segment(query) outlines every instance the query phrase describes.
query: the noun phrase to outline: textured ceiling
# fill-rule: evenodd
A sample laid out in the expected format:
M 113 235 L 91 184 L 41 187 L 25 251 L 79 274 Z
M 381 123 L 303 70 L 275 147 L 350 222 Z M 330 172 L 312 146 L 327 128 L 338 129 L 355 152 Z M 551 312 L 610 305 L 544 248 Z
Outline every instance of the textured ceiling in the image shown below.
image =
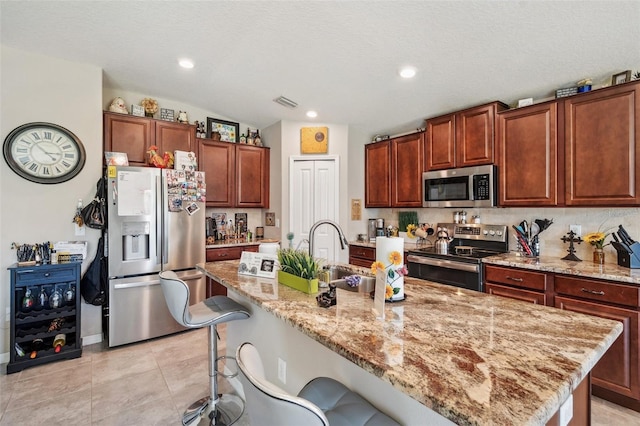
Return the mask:
M 640 70 L 640 1 L 477 1 L 303 1 L 200 1 L 107 1 L 0 1 L 1 41 L 4 45 L 102 67 L 106 86 L 185 102 L 262 128 L 281 120 L 309 121 L 304 115 L 307 109 L 318 110 L 317 122 L 347 124 L 372 134 L 394 134 L 422 127 L 424 118 L 497 99 L 509 103 L 525 97 L 542 98 L 552 96 L 556 88 L 569 86 L 588 76 L 597 84 L 626 69 Z M 398 67 L 409 63 L 419 69 L 416 78 L 406 82 L 397 75 Z M 281 94 L 299 103 L 293 111 L 272 102 Z M 178 68 L 177 58 L 190 57 L 197 65 L 191 71 Z

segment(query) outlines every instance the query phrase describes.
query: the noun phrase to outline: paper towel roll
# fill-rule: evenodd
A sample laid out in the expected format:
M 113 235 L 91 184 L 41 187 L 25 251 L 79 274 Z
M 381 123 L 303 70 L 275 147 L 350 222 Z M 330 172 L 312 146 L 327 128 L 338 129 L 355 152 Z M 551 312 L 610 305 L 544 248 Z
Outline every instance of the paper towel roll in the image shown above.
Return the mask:
M 384 265 L 387 272 L 390 270 L 394 271 L 394 278 L 387 276 L 387 284 L 394 288 L 394 294 L 390 299 L 395 301 L 404 299 L 404 277 L 397 272 L 398 269 L 404 268 L 404 239 L 397 237 L 376 237 L 376 261 L 380 262 Z M 396 252 L 399 256 L 396 255 L 396 263 L 394 264 L 390 254 Z

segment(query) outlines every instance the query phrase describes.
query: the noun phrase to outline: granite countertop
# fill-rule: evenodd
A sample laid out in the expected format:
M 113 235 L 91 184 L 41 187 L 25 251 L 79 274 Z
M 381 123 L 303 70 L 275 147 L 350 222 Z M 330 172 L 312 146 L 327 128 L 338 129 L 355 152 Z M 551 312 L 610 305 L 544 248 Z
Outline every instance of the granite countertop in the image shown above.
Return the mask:
M 499 255 L 483 258 L 483 263 L 502 266 L 528 269 L 536 271 L 570 275 L 615 281 L 640 285 L 640 269 L 632 269 L 619 266 L 617 264 L 607 263 L 603 265 L 597 264 L 588 259 L 586 259 L 580 262 L 563 260 L 553 257 L 548 257 L 542 256 L 538 258 L 530 258 L 516 255 L 515 253 L 507 253 Z
M 280 241 L 276 239 L 261 239 L 259 240 L 247 241 L 237 240 L 217 241 L 213 244 L 207 244 L 205 247 L 206 249 L 217 248 L 233 247 L 240 246 L 250 246 L 259 245 L 263 243 L 276 243 Z
M 373 302 L 367 294 L 338 290 L 337 305 L 327 309 L 318 307 L 314 295 L 309 295 L 279 284 L 276 279 L 257 278 L 237 274 L 239 261 L 199 263 L 198 268 L 230 289 L 249 298 L 253 303 L 431 409 L 458 424 L 486 425 L 491 424 L 545 424 L 622 332 L 622 325 L 618 322 L 558 309 L 541 306 L 411 278 L 405 277 L 406 301 L 387 304 L 385 308 L 386 321 L 376 320 L 371 312 Z
M 428 247 L 433 244 L 431 241 L 419 240 L 422 242 L 418 243 L 418 238 L 413 240 L 405 240 L 404 247 L 404 251 L 414 250 L 418 248 Z M 376 242 L 371 242 L 367 241 L 349 241 L 349 245 L 359 246 L 371 248 L 376 249 Z

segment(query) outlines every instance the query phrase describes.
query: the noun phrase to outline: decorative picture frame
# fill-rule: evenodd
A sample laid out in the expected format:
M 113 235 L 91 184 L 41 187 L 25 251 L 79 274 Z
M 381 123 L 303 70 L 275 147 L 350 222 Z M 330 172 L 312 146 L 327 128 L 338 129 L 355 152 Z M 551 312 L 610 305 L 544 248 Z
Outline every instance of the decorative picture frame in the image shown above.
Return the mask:
M 160 110 L 161 116 L 161 120 L 168 121 L 174 121 L 174 111 L 173 109 L 161 108 Z
M 631 81 L 631 70 L 627 70 L 623 72 L 622 72 L 612 75 L 612 80 L 611 85 L 615 85 L 625 83 Z
M 220 135 L 220 140 L 225 142 L 238 143 L 239 123 L 215 118 L 207 117 L 207 137 L 210 138 L 212 137 L 212 133 L 215 129 Z
M 301 130 L 301 137 L 300 148 L 302 154 L 326 154 L 328 151 L 328 127 L 303 127 Z

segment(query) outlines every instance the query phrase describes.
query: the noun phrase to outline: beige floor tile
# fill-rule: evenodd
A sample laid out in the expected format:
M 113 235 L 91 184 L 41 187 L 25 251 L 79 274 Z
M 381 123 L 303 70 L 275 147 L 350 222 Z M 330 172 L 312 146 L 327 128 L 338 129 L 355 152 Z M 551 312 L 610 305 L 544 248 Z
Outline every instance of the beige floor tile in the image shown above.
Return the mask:
M 206 328 L 184 332 L 178 335 L 167 337 L 150 342 L 150 346 L 153 354 L 156 360 L 161 367 L 176 362 L 199 356 L 208 353 L 208 334 Z
M 24 406 L 47 402 L 55 405 L 57 399 L 64 395 L 75 392 L 85 392 L 90 394 L 91 390 L 91 363 L 82 363 L 76 369 L 68 370 L 63 374 L 58 375 L 50 373 L 39 376 L 33 376 L 18 382 L 14 389 L 6 411 L 18 409 Z
M 3 416 L 1 415 L 7 407 L 14 389 L 19 381 L 21 376 L 22 372 L 19 372 L 7 375 L 6 372 L 6 364 L 0 364 L 0 370 L 3 373 L 0 373 L 0 418 Z
M 110 381 L 94 385 L 92 391 L 92 421 L 97 421 L 114 415 L 119 412 L 124 411 L 158 401 L 162 401 L 171 397 L 169 390 L 159 369 L 158 368 L 135 375 L 127 375 L 118 380 Z
M 118 347 L 105 351 L 94 352 L 92 356 L 92 382 L 93 386 L 120 379 L 133 375 L 137 375 L 146 371 L 156 370 L 158 367 L 148 342 L 121 347 Z
M 0 422 L 0 426 L 33 425 L 85 426 L 91 423 L 91 392 L 84 389 L 74 392 L 62 392 L 53 399 L 49 401 L 35 401 L 28 404 L 24 403 L 13 404 L 14 408 L 5 412 Z
M 625 426 L 640 425 L 640 413 L 617 405 L 597 397 L 592 397 L 591 401 L 592 405 L 592 426 Z
M 145 425 L 179 425 L 181 421 L 181 415 L 175 407 L 170 397 L 165 399 L 154 401 L 128 409 L 119 411 L 111 416 L 101 419 L 92 422 L 92 425 L 101 426 Z
M 77 358 L 65 360 L 59 360 L 35 367 L 26 369 L 21 372 L 21 380 L 33 377 L 41 377 L 50 374 L 64 374 L 70 370 L 74 370 L 84 364 L 91 364 L 91 355 L 85 355 L 85 352 L 83 348 L 83 356 Z

